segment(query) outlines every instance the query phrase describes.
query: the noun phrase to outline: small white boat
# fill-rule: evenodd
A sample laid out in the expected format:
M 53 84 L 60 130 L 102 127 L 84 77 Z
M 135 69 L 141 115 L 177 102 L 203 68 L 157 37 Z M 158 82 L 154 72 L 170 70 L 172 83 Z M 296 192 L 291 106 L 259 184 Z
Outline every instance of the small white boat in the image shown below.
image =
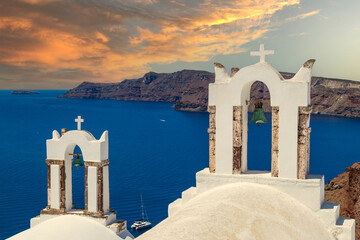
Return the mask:
M 151 227 L 151 222 L 148 221 L 148 218 L 145 210 L 144 209 L 143 201 L 142 198 L 142 194 L 141 196 L 141 203 L 142 215 L 142 219 L 136 220 L 135 221 L 132 225 L 131 228 L 136 229 L 134 230 L 138 230 Z M 146 219 L 145 221 L 145 217 L 146 215 Z M 145 211 L 145 215 L 144 213 Z
M 135 220 L 135 221 L 132 225 L 131 227 L 136 230 L 138 230 L 151 227 L 151 222 L 145 221 L 143 220 L 145 219 L 141 219 L 139 220 Z

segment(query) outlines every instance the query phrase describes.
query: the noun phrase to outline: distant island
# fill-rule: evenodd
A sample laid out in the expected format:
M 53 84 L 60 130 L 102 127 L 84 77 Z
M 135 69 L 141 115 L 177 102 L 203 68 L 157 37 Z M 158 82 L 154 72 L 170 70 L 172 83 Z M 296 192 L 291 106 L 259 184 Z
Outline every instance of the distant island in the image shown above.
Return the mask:
M 13 90 L 12 89 L 11 94 L 20 94 L 24 95 L 35 94 L 39 94 L 39 92 L 31 90 Z
M 150 72 L 145 74 L 142 78 L 136 79 L 128 79 L 118 83 L 105 83 L 83 82 L 78 86 L 68 91 L 63 95 L 58 97 L 67 98 L 92 99 L 108 99 L 133 101 L 173 102 L 175 110 L 190 111 L 206 111 L 208 99 L 208 84 L 214 82 L 214 74 L 206 71 L 188 70 L 184 70 L 172 73 L 160 73 Z M 311 88 L 311 99 L 314 114 L 321 114 L 351 117 L 360 117 L 360 82 L 356 81 L 318 77 L 312 77 Z M 251 95 L 253 99 L 261 97 L 269 100 L 269 93 L 267 87 L 260 82 L 256 82 L 251 89 Z M 280 74 L 286 79 L 292 78 L 295 74 L 283 72 Z M 264 104 L 264 109 L 269 112 L 271 108 Z

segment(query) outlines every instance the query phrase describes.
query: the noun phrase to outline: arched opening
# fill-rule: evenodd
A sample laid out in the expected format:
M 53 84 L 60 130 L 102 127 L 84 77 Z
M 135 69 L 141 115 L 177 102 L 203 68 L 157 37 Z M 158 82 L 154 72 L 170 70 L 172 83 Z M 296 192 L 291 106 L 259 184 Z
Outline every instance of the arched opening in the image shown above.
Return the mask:
M 270 95 L 268 87 L 262 82 L 256 81 L 251 85 L 250 92 L 250 101 L 247 106 L 248 108 L 248 132 L 247 157 L 248 161 L 247 166 L 248 170 L 271 171 L 272 145 L 272 129 L 271 108 Z M 265 101 L 262 102 L 262 108 L 264 109 L 264 113 L 268 123 L 260 124 L 260 126 L 255 123 L 250 123 L 250 122 L 254 115 L 255 101 L 260 99 Z
M 84 209 L 85 207 L 85 167 L 83 166 L 77 166 L 79 167 L 74 166 L 74 161 L 79 162 L 79 158 L 82 164 L 84 164 L 84 163 L 80 147 L 76 145 L 75 147 L 71 156 L 72 158 L 71 164 L 72 182 L 72 208 L 75 209 Z

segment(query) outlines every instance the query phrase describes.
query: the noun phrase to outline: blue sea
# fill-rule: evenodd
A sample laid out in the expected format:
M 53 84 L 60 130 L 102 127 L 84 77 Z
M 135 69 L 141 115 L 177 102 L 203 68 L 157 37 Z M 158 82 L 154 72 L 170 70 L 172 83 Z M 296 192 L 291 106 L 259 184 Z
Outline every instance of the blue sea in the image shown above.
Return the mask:
M 117 213 L 118 219 L 127 219 L 129 227 L 135 219 L 141 218 L 140 195 L 142 194 L 146 212 L 151 222 L 155 225 L 167 217 L 168 204 L 180 197 L 182 192 L 195 184 L 195 173 L 208 166 L 208 114 L 175 111 L 170 103 L 134 102 L 103 100 L 64 99 L 55 97 L 62 94 L 65 90 L 40 90 L 38 95 L 11 95 L 9 90 L 0 90 L 0 135 L 1 139 L 0 150 L 1 157 L 0 178 L 0 239 L 4 239 L 29 228 L 30 218 L 37 216 L 47 203 L 47 170 L 45 162 L 46 154 L 46 139 L 51 138 L 54 129 L 60 132 L 61 128 L 76 129 L 75 118 L 80 114 L 85 120 L 81 128 L 90 131 L 98 140 L 105 129 L 109 131 L 110 187 L 110 205 Z M 310 172 L 316 174 L 324 174 L 327 182 L 341 173 L 355 162 L 359 161 L 360 119 L 314 115 L 312 119 Z M 264 124 L 259 127 L 251 124 L 249 128 L 249 170 L 270 170 L 271 136 L 271 124 Z M 84 168 L 73 169 L 74 203 L 76 207 L 84 207 Z M 136 236 L 143 232 L 130 231 Z

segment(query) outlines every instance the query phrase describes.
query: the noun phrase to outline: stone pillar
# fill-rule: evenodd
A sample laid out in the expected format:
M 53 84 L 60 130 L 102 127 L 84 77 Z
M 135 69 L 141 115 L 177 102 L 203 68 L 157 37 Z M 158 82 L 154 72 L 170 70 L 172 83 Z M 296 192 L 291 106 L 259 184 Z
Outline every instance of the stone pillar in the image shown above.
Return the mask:
M 240 174 L 241 172 L 241 165 L 242 145 L 242 106 L 233 106 L 233 174 Z
M 109 186 L 109 166 L 108 164 L 103 166 L 103 209 L 104 213 L 106 213 L 110 211 L 110 198 L 109 193 L 110 195 Z
M 51 168 L 50 164 L 47 164 L 47 189 L 48 199 L 48 203 L 46 207 L 46 208 L 48 211 L 51 207 Z
M 65 170 L 65 166 L 64 164 L 60 166 L 60 210 L 61 212 L 65 212 L 66 206 L 66 193 L 65 195 L 66 187 L 65 183 L 66 175 Z
M 85 163 L 85 175 L 84 180 L 85 184 L 84 199 L 84 213 L 88 212 L 88 167 Z
M 277 106 L 273 106 L 272 109 L 272 147 L 271 166 L 271 176 L 274 177 L 278 177 L 279 171 L 278 161 L 279 151 L 279 107 Z
M 210 173 L 215 173 L 216 160 L 215 151 L 216 131 L 216 106 L 210 106 L 208 107 L 209 117 L 209 127 L 208 131 L 209 135 L 209 169 Z
M 311 129 L 309 127 L 310 114 L 312 110 L 312 106 L 300 106 L 299 108 L 298 125 L 298 152 L 297 156 L 298 160 L 297 162 L 298 170 L 298 179 L 306 179 L 306 178 L 308 171 L 309 163 L 310 133 Z
M 309 174 L 310 162 L 309 163 L 310 157 L 310 137 L 311 129 L 309 126 L 308 130 L 307 135 L 308 133 L 307 138 L 307 175 Z
M 97 190 L 98 188 L 97 205 L 98 213 L 99 215 L 103 215 L 104 211 L 103 210 L 103 167 L 101 166 L 100 165 L 97 169 Z

